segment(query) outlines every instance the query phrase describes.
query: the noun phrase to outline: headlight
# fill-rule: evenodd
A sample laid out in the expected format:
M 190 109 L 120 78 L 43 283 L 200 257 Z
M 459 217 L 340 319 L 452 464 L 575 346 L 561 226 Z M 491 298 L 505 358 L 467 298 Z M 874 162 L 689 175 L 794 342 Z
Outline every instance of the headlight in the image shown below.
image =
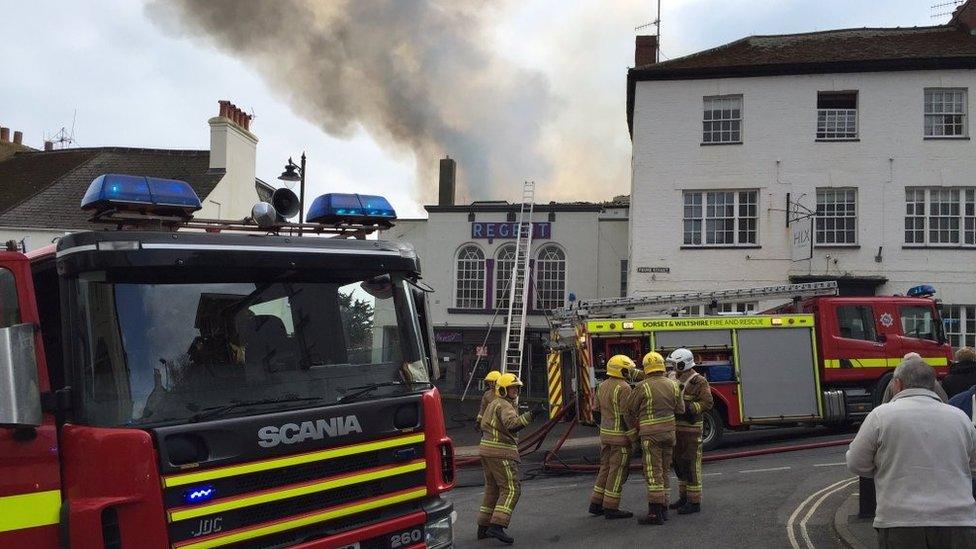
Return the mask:
M 453 546 L 453 534 L 452 525 L 454 512 L 452 514 L 426 524 L 426 545 L 428 549 L 439 549 Z

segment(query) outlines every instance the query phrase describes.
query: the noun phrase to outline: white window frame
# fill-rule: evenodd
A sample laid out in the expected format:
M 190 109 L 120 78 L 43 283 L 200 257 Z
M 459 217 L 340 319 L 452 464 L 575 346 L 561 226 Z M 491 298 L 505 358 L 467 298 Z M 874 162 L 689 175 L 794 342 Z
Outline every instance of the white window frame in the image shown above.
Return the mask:
M 728 94 L 730 95 L 708 96 L 703 96 L 702 121 L 702 134 L 701 143 L 705 145 L 726 144 L 743 144 L 743 112 L 744 102 L 742 94 Z M 712 117 L 715 111 L 720 111 L 720 118 Z M 724 137 L 725 132 L 729 134 L 728 139 Z M 738 133 L 738 139 L 733 138 Z M 718 123 L 718 130 L 714 125 Z M 719 139 L 713 139 L 717 135 Z
M 759 189 L 722 189 L 720 190 L 682 190 L 683 218 L 682 248 L 745 247 L 759 247 Z M 717 230 L 716 224 L 732 219 L 732 242 L 720 241 L 715 236 L 720 233 L 727 233 L 727 230 Z M 746 202 L 742 199 L 747 193 L 751 193 L 754 202 Z M 752 240 L 743 237 L 743 233 L 755 233 Z M 731 216 L 727 211 L 719 211 L 720 208 L 724 210 L 731 207 Z M 730 194 L 733 202 L 727 202 Z M 751 215 L 745 215 L 751 211 Z
M 923 92 L 923 138 L 928 139 L 965 139 L 969 137 L 968 110 L 968 88 L 936 87 L 934 88 L 925 88 Z M 954 127 L 960 125 L 961 133 L 945 134 L 945 127 Z M 946 124 L 945 119 L 950 116 L 960 116 L 962 120 L 958 123 Z M 950 101 L 946 102 L 946 94 L 961 94 L 961 101 L 956 101 L 957 97 L 952 97 Z M 942 129 L 942 133 L 937 132 L 938 127 Z
M 816 211 L 814 231 L 815 247 L 833 247 L 858 246 L 858 225 L 857 188 L 847 187 L 822 187 L 816 189 Z M 847 241 L 847 233 L 853 231 L 853 240 Z M 852 221 L 853 227 L 849 230 L 845 224 Z M 838 224 L 843 224 L 844 228 L 838 228 Z M 827 237 L 833 234 L 833 241 Z M 843 236 L 843 240 L 838 239 L 838 236 Z M 828 196 L 833 201 L 827 201 Z
M 905 245 L 909 247 L 929 247 L 976 248 L 976 186 L 956 187 L 916 187 L 905 187 Z
M 454 304 L 457 309 L 484 309 L 486 294 L 486 262 L 484 250 L 478 244 L 468 243 L 459 247 L 454 259 Z M 468 250 L 477 251 L 481 258 L 466 257 Z M 473 281 L 475 288 L 462 288 L 462 282 Z M 470 278 L 461 279 L 462 273 L 472 273 Z M 462 292 L 467 292 L 463 296 Z
M 494 281 L 495 285 L 494 306 L 497 309 L 507 309 L 510 296 L 510 290 L 511 278 L 516 262 L 516 248 L 515 244 L 510 243 L 500 246 L 496 252 L 494 267 Z M 507 273 L 502 273 L 502 266 L 511 263 L 507 269 Z M 510 254 L 510 258 L 503 258 L 503 254 Z
M 842 91 L 818 91 L 817 96 L 818 105 L 817 112 L 817 124 L 815 136 L 816 141 L 846 141 L 857 140 L 859 136 L 858 120 L 859 94 L 857 90 L 846 90 Z M 819 108 L 821 94 L 853 94 L 855 99 L 855 107 L 851 109 L 833 108 Z
M 548 311 L 565 306 L 567 282 L 567 256 L 565 251 L 562 247 L 550 243 L 542 246 L 537 253 L 533 271 L 534 293 L 534 310 Z M 559 258 L 551 258 L 545 257 L 552 250 L 559 254 Z
M 942 305 L 942 317 L 946 335 L 951 346 L 955 349 L 963 346 L 976 347 L 976 305 Z

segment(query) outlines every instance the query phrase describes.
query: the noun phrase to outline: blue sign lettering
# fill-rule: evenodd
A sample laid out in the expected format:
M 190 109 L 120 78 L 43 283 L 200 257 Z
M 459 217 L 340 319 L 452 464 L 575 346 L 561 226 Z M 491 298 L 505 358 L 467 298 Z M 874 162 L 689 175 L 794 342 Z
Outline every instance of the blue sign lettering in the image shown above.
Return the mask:
M 473 222 L 471 225 L 471 239 L 487 239 L 491 241 L 496 238 L 503 239 L 514 239 L 518 237 L 519 230 L 518 223 L 498 222 Z M 532 224 L 533 239 L 551 239 L 551 222 L 536 222 Z

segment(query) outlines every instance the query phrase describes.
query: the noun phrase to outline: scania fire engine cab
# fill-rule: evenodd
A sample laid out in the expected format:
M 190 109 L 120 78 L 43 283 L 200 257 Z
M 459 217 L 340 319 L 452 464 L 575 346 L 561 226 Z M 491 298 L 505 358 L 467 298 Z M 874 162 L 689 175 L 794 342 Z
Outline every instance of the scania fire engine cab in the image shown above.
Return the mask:
M 0 542 L 4 547 L 163 548 L 200 549 L 214 547 L 384 548 L 451 547 L 453 506 L 440 496 L 454 485 L 453 450 L 445 431 L 439 395 L 430 380 L 436 375 L 435 349 L 418 259 L 410 246 L 361 238 L 396 218 L 390 205 L 381 197 L 326 194 L 313 201 L 306 224 L 285 224 L 269 204 L 256 206 L 252 218 L 233 223 L 191 218 L 201 203 L 186 182 L 105 174 L 94 181 L 82 204 L 96 221 L 110 223 L 110 230 L 74 233 L 61 238 L 56 246 L 26 254 L 13 250 L 0 252 Z

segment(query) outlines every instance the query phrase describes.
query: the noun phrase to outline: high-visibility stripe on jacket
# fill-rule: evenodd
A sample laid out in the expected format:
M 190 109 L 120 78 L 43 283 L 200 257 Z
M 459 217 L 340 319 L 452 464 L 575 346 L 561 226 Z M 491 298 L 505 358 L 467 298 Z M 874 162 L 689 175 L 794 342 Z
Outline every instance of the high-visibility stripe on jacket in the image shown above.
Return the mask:
M 600 384 L 597 390 L 596 399 L 601 414 L 600 435 L 601 443 L 618 446 L 630 446 L 632 437 L 636 436 L 636 430 L 626 410 L 626 403 L 631 394 L 632 390 L 627 382 L 618 378 L 608 378 Z
M 693 370 L 688 370 L 678 375 L 678 381 L 685 407 L 686 413 L 677 418 L 676 424 L 679 431 L 689 430 L 700 431 L 702 427 L 702 415 L 713 407 L 713 399 L 708 381 L 704 377 Z
M 678 385 L 667 377 L 661 372 L 653 372 L 643 381 L 636 386 L 632 392 L 626 406 L 629 413 L 637 419 L 640 436 L 646 436 L 673 431 L 675 427 L 675 415 L 685 412 L 685 404 L 681 397 Z
M 488 404 L 481 422 L 482 436 L 479 446 L 479 453 L 480 457 L 509 459 L 515 461 L 520 461 L 518 450 L 518 440 L 515 433 L 529 424 L 531 417 L 531 413 L 518 414 L 512 401 L 506 398 L 496 398 Z

